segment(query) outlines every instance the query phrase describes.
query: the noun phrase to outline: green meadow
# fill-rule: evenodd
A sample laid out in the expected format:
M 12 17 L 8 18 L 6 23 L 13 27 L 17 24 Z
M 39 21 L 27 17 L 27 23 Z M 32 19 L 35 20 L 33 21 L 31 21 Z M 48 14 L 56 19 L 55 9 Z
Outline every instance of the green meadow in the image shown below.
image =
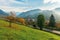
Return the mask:
M 0 21 L 0 40 L 60 40 L 60 36 L 50 33 L 43 31 L 31 28 L 27 26 L 17 24 L 13 23 L 12 22 L 12 27 L 9 27 L 9 22 L 8 22 L 1 20 Z

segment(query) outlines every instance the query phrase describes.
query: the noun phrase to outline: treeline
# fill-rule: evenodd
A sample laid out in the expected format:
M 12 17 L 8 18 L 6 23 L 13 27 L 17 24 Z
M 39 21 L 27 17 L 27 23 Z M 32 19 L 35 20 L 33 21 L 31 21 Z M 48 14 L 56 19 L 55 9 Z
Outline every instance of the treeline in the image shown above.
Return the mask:
M 56 25 L 56 21 L 54 15 L 52 13 L 51 15 L 49 19 L 49 20 L 46 21 L 44 15 L 43 14 L 37 15 L 39 16 L 35 19 L 33 19 L 29 17 L 25 19 L 25 18 L 16 17 L 16 16 L 15 12 L 10 12 L 10 15 L 6 17 L 5 16 L 6 21 L 9 21 L 9 26 L 10 28 L 12 23 L 17 23 L 28 26 L 29 25 L 33 27 L 34 28 L 40 28 L 38 29 L 43 30 L 43 28 L 56 29 L 57 28 Z
M 56 23 L 54 15 L 52 13 L 47 24 L 45 26 L 45 19 L 44 14 L 43 16 L 42 14 L 38 16 L 37 19 L 37 24 L 41 31 L 42 30 L 43 30 L 44 27 L 48 28 L 47 27 L 51 29 L 57 28 L 56 27 Z

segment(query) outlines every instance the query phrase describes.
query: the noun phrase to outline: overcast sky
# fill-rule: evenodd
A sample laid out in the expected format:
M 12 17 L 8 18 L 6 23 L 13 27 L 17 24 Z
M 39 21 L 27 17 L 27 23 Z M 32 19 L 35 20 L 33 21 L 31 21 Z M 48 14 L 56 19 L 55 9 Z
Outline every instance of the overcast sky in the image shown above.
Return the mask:
M 0 0 L 0 9 L 7 11 L 12 11 L 19 12 L 23 12 L 29 10 L 36 9 L 49 10 L 50 10 L 60 7 L 60 0 Z

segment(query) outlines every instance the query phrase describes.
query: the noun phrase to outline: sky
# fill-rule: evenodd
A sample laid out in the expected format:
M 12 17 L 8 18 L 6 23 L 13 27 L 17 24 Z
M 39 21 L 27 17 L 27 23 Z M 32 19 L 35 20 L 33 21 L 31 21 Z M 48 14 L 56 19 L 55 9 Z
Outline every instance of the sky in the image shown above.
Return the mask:
M 60 0 L 0 0 L 0 9 L 1 9 L 8 12 L 12 11 L 19 12 L 24 12 L 30 10 L 36 9 L 47 10 L 53 10 L 51 9 L 59 8 L 60 6 Z

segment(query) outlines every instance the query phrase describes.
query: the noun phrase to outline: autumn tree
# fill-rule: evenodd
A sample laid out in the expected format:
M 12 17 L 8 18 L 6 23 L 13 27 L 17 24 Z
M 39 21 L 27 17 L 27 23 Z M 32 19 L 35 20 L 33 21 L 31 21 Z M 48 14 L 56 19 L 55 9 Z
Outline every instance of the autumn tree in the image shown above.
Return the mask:
M 17 21 L 24 25 L 26 25 L 26 22 L 24 18 L 17 18 Z
M 11 27 L 12 22 L 15 22 L 16 20 L 16 16 L 15 12 L 10 12 L 10 15 L 7 17 L 6 18 L 9 22 L 9 27 Z
M 45 21 L 44 15 L 40 14 L 42 15 L 38 15 L 37 20 L 37 24 L 41 31 L 43 29 Z

